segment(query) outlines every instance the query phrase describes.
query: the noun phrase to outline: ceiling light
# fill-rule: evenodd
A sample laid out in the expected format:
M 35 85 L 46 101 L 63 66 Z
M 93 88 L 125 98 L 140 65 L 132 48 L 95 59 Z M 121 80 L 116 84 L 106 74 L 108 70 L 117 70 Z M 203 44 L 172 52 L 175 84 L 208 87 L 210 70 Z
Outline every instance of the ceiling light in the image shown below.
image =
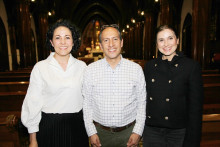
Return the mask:
M 135 23 L 135 19 L 132 18 L 131 21 L 133 23 Z
M 48 12 L 48 15 L 51 16 L 53 14 L 50 12 Z

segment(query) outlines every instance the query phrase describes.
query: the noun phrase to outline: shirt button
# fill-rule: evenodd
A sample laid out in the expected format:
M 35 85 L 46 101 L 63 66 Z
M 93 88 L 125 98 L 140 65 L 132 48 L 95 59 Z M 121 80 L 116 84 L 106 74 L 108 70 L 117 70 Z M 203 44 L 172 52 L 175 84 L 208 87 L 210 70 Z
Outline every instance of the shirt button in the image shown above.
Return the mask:
M 178 64 L 175 64 L 175 67 L 178 67 Z
M 155 82 L 155 79 L 152 79 L 152 82 Z
M 169 102 L 171 100 L 168 98 L 166 98 L 166 102 Z
M 165 116 L 165 120 L 168 120 L 168 116 Z
M 157 67 L 157 64 L 155 64 L 155 67 Z
M 150 96 L 150 100 L 153 100 L 152 96 L 151 98 Z
M 151 117 L 152 116 L 148 116 L 149 120 Z
M 167 82 L 172 83 L 172 81 L 170 80 Z

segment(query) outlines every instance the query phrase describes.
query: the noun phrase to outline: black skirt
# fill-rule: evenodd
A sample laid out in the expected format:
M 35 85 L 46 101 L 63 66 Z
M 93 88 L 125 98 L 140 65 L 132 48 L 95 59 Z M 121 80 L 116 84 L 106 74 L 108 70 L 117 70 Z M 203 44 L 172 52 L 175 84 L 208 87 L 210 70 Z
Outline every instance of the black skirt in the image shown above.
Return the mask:
M 39 132 L 37 132 L 37 136 L 38 146 L 41 147 L 89 147 L 89 143 L 84 124 L 82 109 L 80 112 L 76 113 L 55 114 L 47 114 L 43 112 L 42 113 L 42 118 L 39 127 Z

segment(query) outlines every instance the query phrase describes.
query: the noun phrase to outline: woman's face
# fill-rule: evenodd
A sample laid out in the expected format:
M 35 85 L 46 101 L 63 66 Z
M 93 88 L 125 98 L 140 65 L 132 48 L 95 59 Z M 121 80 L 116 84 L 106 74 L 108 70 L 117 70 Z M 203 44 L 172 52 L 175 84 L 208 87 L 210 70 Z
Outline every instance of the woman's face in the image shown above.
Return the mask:
M 51 43 L 55 50 L 55 54 L 59 56 L 68 56 L 70 53 L 74 44 L 73 45 L 73 40 L 71 31 L 66 27 L 62 26 L 58 27 L 54 30 L 54 32 L 53 37 L 51 41 Z
M 157 34 L 157 46 L 159 50 L 163 55 L 163 59 L 168 59 L 168 61 L 171 61 L 173 57 L 176 53 L 176 50 L 179 43 L 179 38 L 178 40 L 175 34 L 172 30 L 168 29 L 165 29 L 161 31 Z

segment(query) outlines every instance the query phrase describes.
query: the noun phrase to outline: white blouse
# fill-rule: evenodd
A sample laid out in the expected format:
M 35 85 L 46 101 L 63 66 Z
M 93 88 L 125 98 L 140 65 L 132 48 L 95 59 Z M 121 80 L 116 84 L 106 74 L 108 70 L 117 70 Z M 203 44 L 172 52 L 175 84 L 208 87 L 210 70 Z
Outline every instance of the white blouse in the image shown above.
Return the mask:
M 65 72 L 54 57 L 54 52 L 52 52 L 49 57 L 45 60 L 38 62 L 34 67 L 31 73 L 30 79 L 30 83 L 22 106 L 21 119 L 22 123 L 28 128 L 28 133 L 39 132 L 39 123 L 41 119 L 41 112 L 50 113 L 73 113 L 78 112 L 82 109 L 83 103 L 83 97 L 81 91 L 82 85 L 83 75 L 86 65 L 83 61 L 78 60 L 71 55 L 70 56 L 67 67 Z

